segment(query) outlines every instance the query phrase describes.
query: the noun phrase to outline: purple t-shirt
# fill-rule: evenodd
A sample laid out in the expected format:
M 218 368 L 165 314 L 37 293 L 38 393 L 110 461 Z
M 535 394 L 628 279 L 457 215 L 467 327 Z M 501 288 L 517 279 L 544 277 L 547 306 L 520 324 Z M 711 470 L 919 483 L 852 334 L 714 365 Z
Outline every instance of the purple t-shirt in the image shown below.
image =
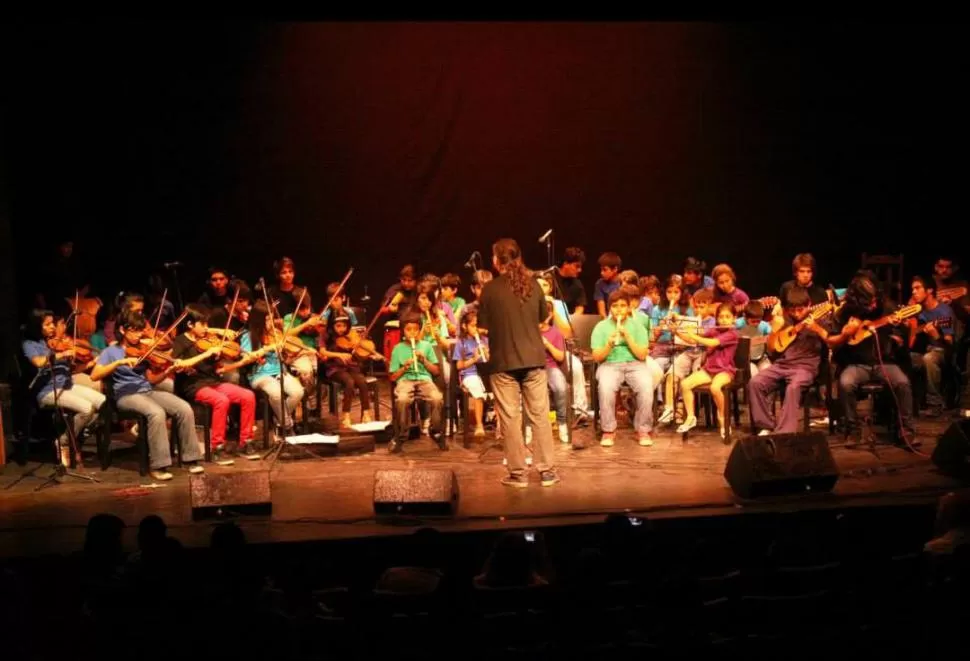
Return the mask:
M 542 331 L 542 336 L 550 343 L 560 351 L 565 351 L 565 345 L 564 338 L 560 330 L 554 326 L 550 326 L 547 330 Z M 545 353 L 546 365 L 547 368 L 557 368 L 559 364 L 547 349 Z
M 719 339 L 719 345 L 708 349 L 707 356 L 703 368 L 712 377 L 717 374 L 727 372 L 733 376 L 736 371 L 734 361 L 740 333 L 735 329 L 722 330 L 714 328 L 704 332 L 703 337 Z
M 726 303 L 733 305 L 736 309 L 745 305 L 749 302 L 750 298 L 744 291 L 737 287 L 728 295 L 715 286 L 713 289 L 714 302 L 719 304 Z

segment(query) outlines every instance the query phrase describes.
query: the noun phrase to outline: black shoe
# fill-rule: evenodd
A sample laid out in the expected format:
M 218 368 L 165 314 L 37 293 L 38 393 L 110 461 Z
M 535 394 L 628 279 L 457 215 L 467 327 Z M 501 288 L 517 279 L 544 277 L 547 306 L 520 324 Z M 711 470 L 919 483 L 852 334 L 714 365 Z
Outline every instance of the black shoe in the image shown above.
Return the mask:
M 921 447 L 923 443 L 916 436 L 915 430 L 907 429 L 899 434 L 899 444 L 905 449 L 913 448 L 914 449 Z
M 861 445 L 862 441 L 862 435 L 861 430 L 857 429 L 853 429 L 847 434 L 845 442 L 845 448 L 853 448 Z
M 388 454 L 398 454 L 402 451 L 403 447 L 403 441 L 393 439 L 388 442 Z
M 444 434 L 440 432 L 432 432 L 431 437 L 441 450 L 448 450 L 447 442 L 446 438 Z
M 559 483 L 560 479 L 554 471 L 548 470 L 540 472 L 540 480 L 541 486 L 545 487 L 552 486 Z
M 256 449 L 253 441 L 249 441 L 237 447 L 237 453 L 241 456 L 248 460 L 253 461 L 260 459 L 260 455 Z
M 223 445 L 213 449 L 211 453 L 212 463 L 219 465 L 226 466 L 233 465 L 234 461 L 231 455 L 227 452 L 226 447 Z

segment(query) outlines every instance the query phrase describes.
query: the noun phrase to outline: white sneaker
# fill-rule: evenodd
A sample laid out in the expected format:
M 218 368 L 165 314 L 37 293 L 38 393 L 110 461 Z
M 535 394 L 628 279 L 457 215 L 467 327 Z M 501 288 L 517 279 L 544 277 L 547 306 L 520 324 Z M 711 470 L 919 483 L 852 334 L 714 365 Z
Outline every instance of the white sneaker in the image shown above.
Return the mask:
M 671 408 L 664 408 L 658 420 L 658 424 L 666 424 L 672 422 L 674 418 L 674 410 Z
M 677 433 L 685 433 L 696 427 L 698 421 L 695 416 L 690 416 L 676 429 Z
M 559 423 L 558 428 L 559 434 L 559 438 L 562 443 L 569 443 L 569 429 L 567 423 Z
M 771 434 L 771 430 L 763 429 L 759 431 L 757 435 L 760 437 L 767 436 Z
M 531 426 L 527 426 L 525 430 L 525 434 L 524 441 L 526 445 L 531 444 L 532 438 L 532 430 Z
M 430 424 L 430 420 L 425 420 L 421 422 L 421 434 L 423 435 L 427 435 L 429 434 Z

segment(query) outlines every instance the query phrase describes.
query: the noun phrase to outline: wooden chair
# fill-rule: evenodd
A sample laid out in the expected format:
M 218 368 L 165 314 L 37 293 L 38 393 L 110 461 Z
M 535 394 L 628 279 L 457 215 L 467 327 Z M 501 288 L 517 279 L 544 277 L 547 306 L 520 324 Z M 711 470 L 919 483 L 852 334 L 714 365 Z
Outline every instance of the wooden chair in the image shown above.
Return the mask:
M 751 378 L 750 365 L 750 354 L 751 338 L 745 337 L 740 337 L 735 353 L 734 362 L 736 370 L 734 379 L 723 388 L 729 413 L 726 417 L 726 442 L 730 441 L 734 427 L 741 427 L 740 421 L 739 392 L 745 389 Z M 701 399 L 707 399 L 704 404 L 706 413 L 705 422 L 708 427 L 712 426 L 714 422 L 711 418 L 711 413 L 714 407 L 709 385 L 703 385 L 694 389 L 695 396 L 695 417 L 697 413 L 696 407 L 701 407 Z M 682 441 L 686 443 L 689 437 L 689 432 L 682 432 Z
M 867 253 L 863 253 L 861 258 L 862 268 L 873 271 L 887 293 L 902 305 L 910 297 L 904 290 L 903 280 L 904 258 L 903 254 L 895 255 L 871 255 Z

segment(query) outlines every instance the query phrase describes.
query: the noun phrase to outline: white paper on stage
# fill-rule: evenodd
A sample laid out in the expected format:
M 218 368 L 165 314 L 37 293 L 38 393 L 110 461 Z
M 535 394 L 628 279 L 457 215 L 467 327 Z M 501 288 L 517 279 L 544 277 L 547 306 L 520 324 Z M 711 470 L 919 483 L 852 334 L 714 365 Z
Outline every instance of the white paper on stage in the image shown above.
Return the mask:
M 383 430 L 391 423 L 390 419 L 385 421 L 375 421 L 364 423 L 360 423 L 351 425 L 351 428 L 356 431 L 363 433 Z
M 309 444 L 335 444 L 339 443 L 339 435 L 327 435 L 315 433 L 316 434 L 307 434 L 287 437 L 286 442 L 294 445 Z

